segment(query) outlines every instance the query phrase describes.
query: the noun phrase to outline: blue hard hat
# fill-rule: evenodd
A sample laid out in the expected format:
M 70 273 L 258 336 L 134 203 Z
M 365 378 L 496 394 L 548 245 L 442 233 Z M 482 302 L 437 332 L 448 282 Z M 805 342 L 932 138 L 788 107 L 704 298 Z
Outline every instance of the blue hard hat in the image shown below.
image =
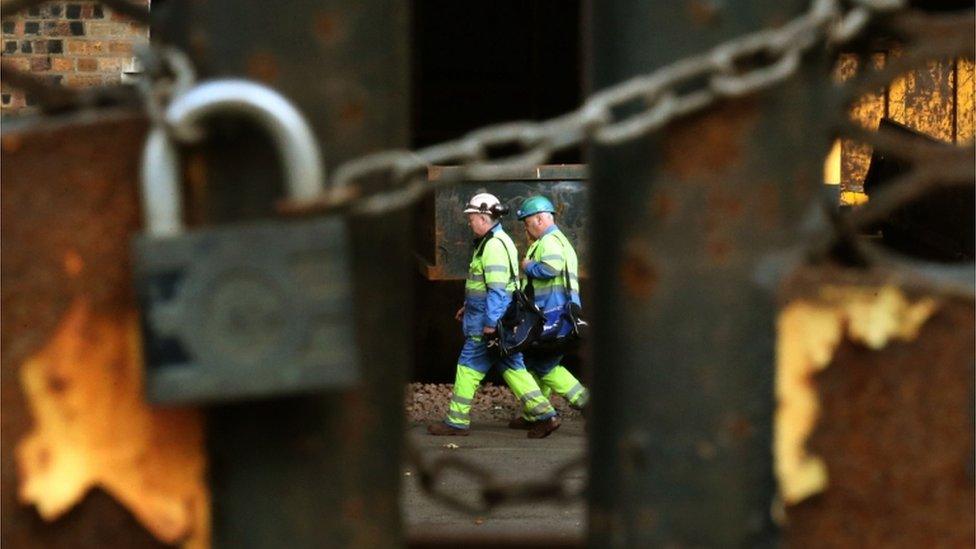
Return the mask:
M 556 210 L 552 202 L 546 197 L 539 195 L 526 199 L 516 213 L 518 219 L 522 220 L 528 217 L 541 212 L 547 212 L 555 214 Z

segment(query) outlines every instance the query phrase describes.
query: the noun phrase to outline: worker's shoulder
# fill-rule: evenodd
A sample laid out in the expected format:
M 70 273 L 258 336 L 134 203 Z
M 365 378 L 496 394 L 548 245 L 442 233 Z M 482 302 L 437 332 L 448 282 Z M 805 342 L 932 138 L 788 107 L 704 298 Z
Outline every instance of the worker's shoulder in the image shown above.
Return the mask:
M 506 253 L 508 245 L 514 245 L 514 243 L 509 235 L 503 231 L 499 231 L 486 241 L 484 249 L 487 253 L 490 249 L 492 253 Z
M 540 239 L 540 245 L 547 250 L 551 250 L 555 251 L 563 248 L 565 236 L 558 229 L 543 235 Z M 565 240 L 568 244 L 568 239 Z

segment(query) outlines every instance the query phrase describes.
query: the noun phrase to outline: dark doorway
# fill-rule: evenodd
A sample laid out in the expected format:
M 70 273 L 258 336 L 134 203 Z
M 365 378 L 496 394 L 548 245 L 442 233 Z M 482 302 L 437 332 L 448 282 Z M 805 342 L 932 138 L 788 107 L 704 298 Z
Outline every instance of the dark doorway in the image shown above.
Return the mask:
M 449 0 L 415 0 L 412 4 L 412 113 L 411 146 L 417 148 L 460 137 L 467 132 L 488 124 L 517 120 L 543 120 L 573 110 L 580 104 L 583 78 L 581 53 L 580 4 L 579 0 L 506 0 L 481 2 Z M 448 382 L 453 380 L 457 354 L 463 341 L 454 313 L 463 301 L 463 281 L 438 282 L 430 281 L 417 273 L 417 309 L 415 317 L 416 368 L 412 381 Z M 419 239 L 429 239 L 433 232 L 433 197 L 417 207 L 415 224 Z M 579 151 L 570 151 L 552 159 L 551 163 L 574 163 L 582 161 Z

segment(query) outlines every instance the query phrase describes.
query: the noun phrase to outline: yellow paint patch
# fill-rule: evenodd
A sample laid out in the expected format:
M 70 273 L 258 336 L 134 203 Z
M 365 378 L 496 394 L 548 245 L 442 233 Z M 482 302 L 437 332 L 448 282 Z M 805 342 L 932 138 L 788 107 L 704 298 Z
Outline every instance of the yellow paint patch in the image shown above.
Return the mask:
M 93 486 L 102 488 L 133 513 L 137 520 L 161 541 L 195 549 L 209 546 L 209 497 L 205 483 L 202 422 L 197 411 L 152 408 L 143 400 L 140 350 L 136 316 L 106 318 L 93 314 L 86 300 L 78 299 L 73 303 L 50 342 L 21 366 L 21 383 L 36 425 L 18 445 L 16 455 L 20 482 L 18 494 L 22 503 L 35 505 L 43 519 L 53 521 L 75 506 Z
M 791 505 L 824 490 L 828 483 L 828 472 L 822 459 L 807 450 L 806 443 L 815 428 L 820 412 L 820 405 L 813 379 L 816 373 L 827 367 L 843 337 L 863 344 L 872 349 L 881 349 L 894 339 L 910 341 L 916 338 L 920 328 L 937 308 L 937 302 L 927 298 L 912 303 L 895 287 L 887 286 L 882 288 L 828 287 L 822 289 L 819 300 L 797 300 L 780 311 L 778 322 L 776 393 L 777 405 L 774 422 L 774 447 L 775 469 L 781 497 L 785 504 Z
M 842 191 L 840 194 L 840 202 L 842 205 L 857 206 L 867 203 L 869 199 L 868 195 L 866 193 L 857 191 Z
M 972 144 L 976 131 L 976 111 L 976 73 L 976 67 L 972 59 L 960 58 L 956 64 L 956 108 L 957 112 L 956 119 L 956 144 Z

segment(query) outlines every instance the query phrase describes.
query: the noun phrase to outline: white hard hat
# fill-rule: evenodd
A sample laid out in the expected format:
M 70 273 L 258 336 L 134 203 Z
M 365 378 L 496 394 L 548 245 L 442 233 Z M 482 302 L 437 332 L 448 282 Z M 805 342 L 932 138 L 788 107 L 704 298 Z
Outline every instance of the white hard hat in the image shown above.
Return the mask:
M 506 206 L 502 205 L 500 201 L 496 196 L 489 193 L 480 193 L 475 195 L 469 200 L 462 213 L 482 213 L 487 214 L 495 218 L 499 217 L 507 213 L 508 209 Z

